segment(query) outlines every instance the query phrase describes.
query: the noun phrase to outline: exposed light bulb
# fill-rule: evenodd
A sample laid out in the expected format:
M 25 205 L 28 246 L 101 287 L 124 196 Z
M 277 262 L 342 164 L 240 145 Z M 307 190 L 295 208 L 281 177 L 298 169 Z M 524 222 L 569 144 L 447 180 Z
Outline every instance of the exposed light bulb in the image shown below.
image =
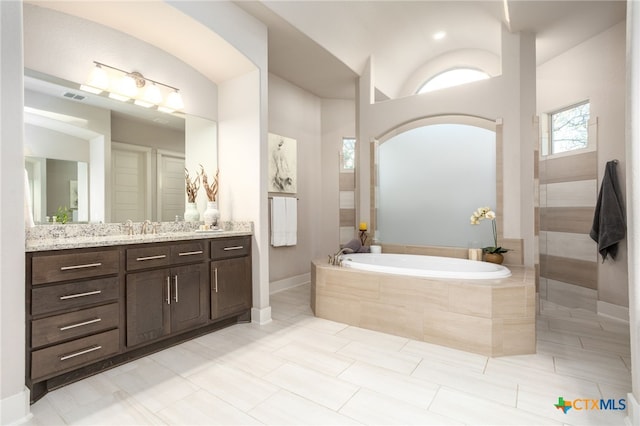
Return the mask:
M 179 92 L 177 90 L 172 92 L 168 95 L 167 100 L 165 105 L 169 108 L 175 110 L 180 110 L 184 108 L 184 104 L 181 96 Z
M 98 63 L 92 70 L 89 76 L 87 83 L 83 85 L 81 85 L 81 89 L 92 93 L 99 94 L 108 89 L 109 85 L 109 78 L 107 73 Z
M 112 98 L 124 102 L 136 96 L 137 92 L 136 82 L 134 78 L 129 75 L 125 75 L 115 82 L 113 89 L 109 95 Z
M 162 102 L 162 96 L 159 89 L 155 83 L 151 82 L 151 84 L 147 84 L 141 99 L 137 99 L 133 102 L 136 104 L 144 107 L 149 108 Z

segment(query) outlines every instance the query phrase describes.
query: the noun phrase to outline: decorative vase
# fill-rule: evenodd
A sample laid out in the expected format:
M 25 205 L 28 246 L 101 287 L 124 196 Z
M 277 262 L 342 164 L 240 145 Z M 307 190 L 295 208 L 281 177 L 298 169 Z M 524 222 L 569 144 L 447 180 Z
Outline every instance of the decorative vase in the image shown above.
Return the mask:
M 220 213 L 217 207 L 217 202 L 213 201 L 208 201 L 206 210 L 203 214 L 203 218 L 205 225 L 210 226 L 208 227 L 213 227 L 217 226 L 220 217 Z
M 485 256 L 484 260 L 487 262 L 498 264 L 502 264 L 504 260 L 504 256 L 502 254 L 498 253 L 486 253 Z
M 194 202 L 187 202 L 184 217 L 185 222 L 195 222 L 199 221 L 200 217 L 200 215 L 197 209 L 197 204 Z

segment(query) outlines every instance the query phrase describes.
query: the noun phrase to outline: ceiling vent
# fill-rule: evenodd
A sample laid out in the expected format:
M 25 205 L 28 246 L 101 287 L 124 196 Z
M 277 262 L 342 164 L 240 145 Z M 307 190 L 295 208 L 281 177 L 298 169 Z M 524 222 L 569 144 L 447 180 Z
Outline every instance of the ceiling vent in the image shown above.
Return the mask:
M 80 101 L 81 101 L 87 98 L 85 96 L 70 92 L 65 92 L 63 95 L 64 97 L 75 100 Z

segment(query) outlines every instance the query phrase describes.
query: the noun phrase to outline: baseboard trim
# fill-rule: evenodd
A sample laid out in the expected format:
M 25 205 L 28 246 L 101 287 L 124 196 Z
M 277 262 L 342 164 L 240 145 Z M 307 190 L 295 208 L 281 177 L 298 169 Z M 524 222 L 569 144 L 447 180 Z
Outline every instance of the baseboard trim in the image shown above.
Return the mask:
M 5 425 L 16 425 L 27 422 L 32 416 L 30 409 L 30 393 L 29 389 L 25 387 L 23 391 L 0 400 L 0 414 L 1 412 L 0 424 Z
M 629 308 L 623 306 L 617 305 L 602 301 L 597 301 L 597 314 L 601 315 L 624 321 L 629 322 Z
M 640 405 L 631 392 L 627 396 L 627 416 L 625 419 L 625 424 L 629 426 L 640 425 Z
M 269 306 L 265 308 L 251 308 L 251 316 L 252 322 L 261 325 L 267 324 L 272 321 L 271 314 L 271 307 Z
M 279 292 L 285 290 L 303 285 L 310 283 L 311 279 L 311 274 L 309 273 L 299 275 L 272 282 L 270 284 L 270 289 L 269 293 L 274 294 Z

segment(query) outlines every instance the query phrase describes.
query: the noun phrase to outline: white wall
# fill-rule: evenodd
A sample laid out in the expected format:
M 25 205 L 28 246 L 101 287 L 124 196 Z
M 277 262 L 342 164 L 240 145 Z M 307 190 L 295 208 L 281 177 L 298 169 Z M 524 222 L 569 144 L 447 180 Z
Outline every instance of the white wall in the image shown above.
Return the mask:
M 222 220 L 251 220 L 255 224 L 252 250 L 253 260 L 253 298 L 252 321 L 260 323 L 271 322 L 269 299 L 269 283 L 267 185 L 267 130 L 268 92 L 267 29 L 265 25 L 229 2 L 190 2 L 170 1 L 173 6 L 210 28 L 241 52 L 256 66 L 256 70 L 220 84 L 218 101 L 219 115 L 219 136 L 218 145 L 220 176 L 220 200 L 219 207 Z M 212 60 L 217 60 L 213 51 Z
M 310 271 L 310 263 L 315 254 L 315 242 L 322 231 L 318 224 L 323 211 L 320 199 L 321 183 L 321 100 L 310 93 L 270 73 L 269 78 L 269 132 L 295 139 L 297 143 L 297 172 L 298 222 L 297 245 L 289 247 L 269 247 L 269 277 L 271 282 L 306 274 Z
M 321 208 L 322 214 L 318 221 L 320 233 L 316 242 L 316 253 L 315 258 L 325 258 L 329 254 L 337 252 L 340 246 L 339 187 L 340 159 L 342 147 L 342 140 L 346 137 L 351 138 L 356 137 L 356 101 L 336 99 L 321 99 L 321 108 L 322 141 L 321 152 L 322 161 L 321 180 Z M 358 140 L 357 144 L 367 143 Z
M 25 319 L 25 300 L 24 211 L 16 206 L 22 206 L 24 197 L 24 187 L 15 184 L 24 173 L 23 148 L 23 75 L 22 50 L 22 6 L 20 2 L 1 1 L 0 6 L 0 205 L 0 368 L 1 373 L 0 400 L 0 423 L 9 424 L 27 416 L 29 412 L 29 391 L 25 387 L 24 377 L 25 369 L 25 331 L 23 326 Z
M 627 165 L 625 153 L 625 96 L 626 92 L 625 77 L 625 22 L 621 23 L 586 41 L 538 67 L 538 114 L 549 113 L 561 108 L 586 100 L 590 101 L 591 117 L 598 120 L 597 152 L 598 150 L 598 189 L 604 173 L 606 162 L 618 158 L 618 176 L 623 194 L 626 186 L 625 180 Z M 628 307 L 627 250 L 627 242 L 625 239 L 620 245 L 615 262 L 609 260 L 598 265 L 598 300 L 620 306 Z M 627 197 L 627 204 L 632 201 Z
M 356 120 L 355 102 L 351 100 L 331 99 L 322 99 L 274 75 L 269 75 L 269 132 L 297 139 L 298 159 L 298 244 L 294 247 L 270 248 L 269 263 L 270 281 L 273 285 L 271 291 L 277 290 L 288 285 L 300 284 L 307 278 L 310 270 L 310 261 L 314 259 L 324 259 L 328 254 L 335 253 L 339 247 L 339 186 L 340 156 L 343 137 L 356 137 Z
M 627 199 L 636 201 L 627 205 L 629 252 L 629 258 L 634 260 L 629 264 L 629 301 L 632 380 L 632 391 L 629 395 L 628 402 L 628 416 L 629 424 L 636 425 L 640 424 L 640 260 L 640 204 L 640 140 L 640 99 L 637 95 L 640 91 L 640 2 L 629 0 L 627 4 L 627 71 L 626 80 L 627 84 L 626 103 L 627 108 L 626 115 L 627 129 L 626 144 L 627 176 Z

